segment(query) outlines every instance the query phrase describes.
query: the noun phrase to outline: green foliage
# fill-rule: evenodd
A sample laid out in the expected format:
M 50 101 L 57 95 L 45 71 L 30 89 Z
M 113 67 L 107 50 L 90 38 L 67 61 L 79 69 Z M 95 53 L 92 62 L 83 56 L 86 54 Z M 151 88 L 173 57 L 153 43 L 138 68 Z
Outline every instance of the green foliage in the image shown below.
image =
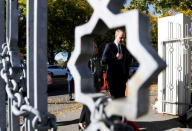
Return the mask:
M 157 50 L 157 37 L 158 39 L 157 32 L 157 16 L 153 16 L 153 15 L 149 13 L 149 5 L 152 5 L 154 9 L 153 12 L 153 14 L 159 14 L 159 17 L 161 17 L 173 15 L 177 13 L 183 13 L 187 16 L 192 16 L 192 1 L 190 0 L 131 0 L 128 4 L 122 11 L 124 12 L 131 9 L 137 9 L 146 14 L 150 17 L 151 31 L 151 40 L 152 46 L 154 46 Z
M 66 67 L 67 65 L 67 61 L 64 62 L 63 59 L 59 59 L 58 61 L 57 59 L 57 65 L 61 66 L 62 67 Z
M 74 47 L 74 31 L 76 26 L 86 23 L 89 19 L 93 11 L 89 4 L 84 0 L 48 0 L 48 55 L 49 63 L 54 63 L 54 58 L 55 54 L 61 51 L 64 51 L 69 52 L 69 56 Z M 19 5 L 20 16 L 19 21 L 19 42 L 20 48 L 24 51 L 26 44 L 26 0 L 20 0 L 18 1 Z
M 191 11 L 192 7 L 192 1 L 190 0 L 157 0 L 159 1 L 154 0 L 150 3 L 153 4 L 155 8 L 154 9 L 155 12 L 160 13 L 163 15 L 168 14 L 172 12 L 176 12 L 185 11 L 190 9 Z
M 85 0 L 48 0 L 48 54 L 50 62 L 51 63 L 53 63 L 54 54 L 63 51 L 69 52 L 69 56 L 74 47 L 74 35 L 75 27 L 79 25 L 83 24 L 88 21 L 92 13 L 92 9 Z
M 110 42 L 114 41 L 114 35 L 115 29 L 112 29 L 108 31 L 104 34 L 96 37 L 95 39 L 95 43 L 96 43 L 98 47 L 98 51 L 100 51 L 98 53 L 100 57 L 101 57 L 106 44 Z
M 150 13 L 149 12 L 149 6 L 150 2 L 146 0 L 131 0 L 129 4 L 130 5 L 127 5 L 125 9 L 129 10 L 133 9 L 137 9 L 142 12 L 146 14 Z
M 132 2 L 131 0 L 129 4 L 128 2 L 128 4 L 123 10 L 122 8 L 122 12 L 126 12 L 127 10 L 136 9 L 137 9 L 143 13 L 149 16 L 150 17 L 150 21 L 151 37 L 151 43 L 154 48 L 157 49 L 157 40 L 158 38 L 157 33 L 158 35 L 157 30 L 158 26 L 157 25 L 157 17 L 151 14 L 150 15 L 149 9 L 149 5 L 150 5 L 152 1 L 144 0 L 132 0 Z
M 19 37 L 18 41 L 18 45 L 20 49 L 20 53 L 21 51 L 26 57 L 26 0 L 18 0 L 18 6 L 19 4 L 18 9 L 20 14 L 18 19 L 19 19 L 18 24 L 19 28 L 18 26 L 18 37 Z
M 158 46 L 157 48 L 158 35 L 158 31 L 157 33 L 158 28 L 157 21 L 157 17 L 151 16 L 150 15 L 150 19 L 151 31 L 151 43 L 153 47 L 157 50 Z
M 54 63 L 54 57 L 56 53 L 63 51 L 69 52 L 69 56 L 70 58 L 70 53 L 74 48 L 74 31 L 75 27 L 86 23 L 89 19 L 93 11 L 93 10 L 86 0 L 48 0 L 48 55 L 49 63 Z M 192 15 L 192 0 L 179 0 L 181 1 L 173 0 L 132 0 L 120 12 L 124 12 L 131 9 L 137 9 L 150 17 L 151 31 L 151 41 L 152 45 L 157 49 L 157 27 L 158 29 L 157 22 L 157 17 L 149 13 L 149 5 L 153 5 L 154 8 L 153 13 L 155 14 L 160 13 L 160 17 L 165 16 L 172 15 L 179 12 L 183 13 L 188 16 Z M 18 0 L 19 4 L 19 9 L 20 13 L 19 20 L 19 45 L 22 52 L 25 53 L 26 45 L 26 0 Z M 96 36 L 95 40 L 98 45 L 99 49 L 99 53 L 101 57 L 101 55 L 106 43 L 110 42 L 114 40 L 114 29 L 108 30 L 108 32 L 101 36 Z

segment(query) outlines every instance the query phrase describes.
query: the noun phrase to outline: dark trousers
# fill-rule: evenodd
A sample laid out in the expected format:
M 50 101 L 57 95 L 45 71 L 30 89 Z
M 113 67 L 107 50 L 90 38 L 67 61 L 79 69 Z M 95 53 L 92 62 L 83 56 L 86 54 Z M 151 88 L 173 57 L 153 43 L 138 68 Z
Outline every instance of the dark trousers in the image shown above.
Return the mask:
M 73 80 L 68 80 L 68 95 L 71 100 L 72 98 L 72 94 L 74 86 L 74 80 L 72 79 Z
M 114 98 L 120 98 L 125 96 L 126 82 L 124 79 L 117 79 L 119 78 L 115 79 L 114 78 L 112 79 L 108 79 L 108 83 L 111 96 Z
M 85 122 L 85 126 L 87 127 L 90 123 L 90 117 L 91 113 L 89 109 L 86 105 L 83 105 L 83 107 L 82 111 L 80 115 L 79 123 L 81 123 Z

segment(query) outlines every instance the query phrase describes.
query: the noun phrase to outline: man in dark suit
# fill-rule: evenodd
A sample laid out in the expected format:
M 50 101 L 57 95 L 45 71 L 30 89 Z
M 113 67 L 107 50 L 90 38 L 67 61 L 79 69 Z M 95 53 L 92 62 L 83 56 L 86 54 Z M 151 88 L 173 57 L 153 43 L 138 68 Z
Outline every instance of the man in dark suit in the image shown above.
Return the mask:
M 128 80 L 129 70 L 129 63 L 131 62 L 130 57 L 130 56 L 126 47 L 122 45 L 125 39 L 125 34 L 123 30 L 119 29 L 117 29 L 115 33 L 115 38 L 114 42 L 113 42 L 106 44 L 106 46 L 103 53 L 102 60 L 103 64 L 107 64 L 107 79 L 111 95 L 113 96 L 111 97 L 117 98 L 124 97 L 125 95 L 126 81 Z

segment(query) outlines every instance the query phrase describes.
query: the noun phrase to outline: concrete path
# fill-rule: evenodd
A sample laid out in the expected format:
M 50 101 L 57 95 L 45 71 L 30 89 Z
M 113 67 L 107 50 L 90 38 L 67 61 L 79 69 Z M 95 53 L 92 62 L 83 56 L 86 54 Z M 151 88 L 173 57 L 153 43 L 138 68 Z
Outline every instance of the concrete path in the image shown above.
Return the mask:
M 81 113 L 82 105 L 73 101 L 68 101 L 66 95 L 59 95 L 57 96 L 50 96 L 48 99 L 48 103 L 49 111 L 56 115 L 58 131 L 78 131 L 78 124 L 80 113 Z M 160 114 L 155 111 L 152 107 L 153 106 L 155 102 L 155 98 L 157 97 L 157 89 L 156 85 L 152 85 L 150 88 L 150 97 L 149 95 L 150 101 L 149 110 L 148 114 L 136 120 L 137 125 L 139 126 L 142 131 L 190 131 L 191 129 L 184 128 L 184 127 L 178 120 L 178 116 L 169 115 L 165 114 Z
M 57 131 L 79 131 L 78 129 L 79 115 L 80 117 L 81 110 L 76 110 L 74 111 L 73 111 L 57 115 L 56 114 L 57 122 Z

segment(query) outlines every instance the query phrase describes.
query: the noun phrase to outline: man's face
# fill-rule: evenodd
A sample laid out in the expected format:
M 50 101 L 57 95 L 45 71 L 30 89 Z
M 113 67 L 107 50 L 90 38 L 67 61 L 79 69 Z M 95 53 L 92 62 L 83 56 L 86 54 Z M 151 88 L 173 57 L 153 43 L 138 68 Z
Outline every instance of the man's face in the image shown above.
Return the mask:
M 124 42 L 125 38 L 125 33 L 123 32 L 118 32 L 115 39 L 116 39 L 116 40 L 118 44 L 122 44 Z

